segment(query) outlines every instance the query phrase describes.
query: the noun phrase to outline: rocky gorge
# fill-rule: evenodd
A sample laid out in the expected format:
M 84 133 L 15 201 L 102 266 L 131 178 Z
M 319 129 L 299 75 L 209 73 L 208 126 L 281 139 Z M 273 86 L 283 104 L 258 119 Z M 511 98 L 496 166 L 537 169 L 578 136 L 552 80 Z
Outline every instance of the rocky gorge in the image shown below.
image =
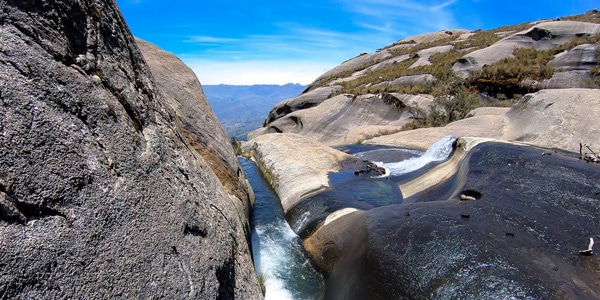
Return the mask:
M 600 261 L 593 250 L 593 240 L 600 236 L 599 167 L 586 158 L 595 157 L 600 149 L 596 121 L 599 117 L 600 11 L 593 10 L 578 16 L 532 22 L 485 31 L 449 30 L 407 38 L 373 53 L 364 53 L 319 76 L 300 96 L 275 104 L 261 128 L 250 134 L 242 149 L 254 159 L 280 198 L 287 221 L 301 239 L 315 266 L 325 275 L 325 299 L 487 299 L 494 298 L 553 299 L 594 299 L 600 297 Z M 386 169 L 386 176 L 359 172 L 369 160 Z
M 299 96 L 278 103 L 241 149 L 256 164 L 277 195 L 294 240 L 299 238 L 313 265 L 325 276 L 324 297 L 328 299 L 434 299 L 461 298 L 600 299 L 600 262 L 591 241 L 600 239 L 600 166 L 591 162 L 600 148 L 595 121 L 599 118 L 600 12 L 592 11 L 582 15 L 509 26 L 488 31 L 448 30 L 410 37 L 371 53 L 362 54 L 321 75 Z M 263 297 L 252 254 L 250 217 L 256 198 L 227 136 L 209 106 L 196 75 L 174 55 L 133 37 L 113 0 L 0 1 L 0 299 L 103 298 L 142 298 L 259 299 Z

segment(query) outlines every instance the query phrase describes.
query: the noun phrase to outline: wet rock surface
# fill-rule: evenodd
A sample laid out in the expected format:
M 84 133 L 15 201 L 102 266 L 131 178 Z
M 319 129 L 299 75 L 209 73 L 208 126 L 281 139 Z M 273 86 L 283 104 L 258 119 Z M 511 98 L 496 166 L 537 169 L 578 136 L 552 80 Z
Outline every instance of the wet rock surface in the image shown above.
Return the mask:
M 359 210 L 368 210 L 372 208 L 398 203 L 402 203 L 403 197 L 395 181 L 378 178 L 375 171 L 370 172 L 358 173 L 352 170 L 345 170 L 343 171 L 329 174 L 329 178 L 332 188 L 310 197 L 304 199 L 296 205 L 287 211 L 286 216 L 287 221 L 301 238 L 306 238 L 316 231 L 325 221 L 328 216 L 337 211 L 347 208 L 353 208 Z M 364 162 L 365 170 L 368 164 Z
M 397 299 L 499 298 L 550 299 L 554 298 L 585 299 L 600 297 L 600 260 L 597 255 L 587 256 L 577 254 L 583 249 L 587 249 L 590 237 L 597 238 L 600 231 L 600 169 L 596 164 L 584 163 L 575 153 L 500 143 L 483 143 L 470 150 L 458 168 L 458 174 L 447 184 L 438 186 L 442 191 L 433 190 L 421 195 L 417 202 L 385 206 L 347 214 L 319 229 L 305 241 L 306 248 L 315 259 L 316 265 L 329 274 L 326 289 L 328 299 L 360 299 L 364 298 Z
M 202 156 L 185 143 L 184 133 L 174 125 L 176 117 L 154 79 L 114 2 L 69 0 L 62 1 L 26 0 L 2 2 L 0 8 L 0 211 L 0 296 L 9 299 L 106 298 L 232 298 L 256 299 L 262 296 L 254 272 L 245 228 L 246 220 Z

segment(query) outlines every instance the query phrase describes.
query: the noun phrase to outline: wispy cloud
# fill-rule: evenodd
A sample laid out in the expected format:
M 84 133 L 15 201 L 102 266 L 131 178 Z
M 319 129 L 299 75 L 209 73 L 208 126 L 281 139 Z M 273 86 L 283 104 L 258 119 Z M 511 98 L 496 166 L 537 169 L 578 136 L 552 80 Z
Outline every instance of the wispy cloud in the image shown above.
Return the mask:
M 447 9 L 458 0 L 432 0 L 421 2 L 414 0 L 365 0 L 361 1 L 341 0 L 342 4 L 341 9 L 349 14 L 348 24 L 341 27 L 315 27 L 302 22 L 288 21 L 273 21 L 271 30 L 269 34 L 223 35 L 194 35 L 182 37 L 182 41 L 192 47 L 185 53 L 178 53 L 186 63 L 190 65 L 204 84 L 228 83 L 233 84 L 250 84 L 263 83 L 282 84 L 292 82 L 308 84 L 324 72 L 342 62 L 363 52 L 371 52 L 410 35 L 452 28 L 455 20 Z
M 302 61 L 294 60 L 280 60 L 272 61 L 268 60 L 254 61 L 245 60 L 243 61 L 223 61 L 205 60 L 189 57 L 183 57 L 184 62 L 195 72 L 202 84 L 220 84 L 224 83 L 229 84 L 245 85 L 260 84 L 279 84 L 294 83 L 309 84 L 316 78 L 330 68 L 334 67 L 334 64 L 309 60 Z
M 430 8 L 432 9 L 430 10 L 434 10 L 433 11 L 442 9 L 455 3 L 457 1 L 455 0 L 450 0 L 433 7 Z
M 239 39 L 229 38 L 224 38 L 208 36 L 191 36 L 186 40 L 182 42 L 189 43 L 228 43 L 239 42 Z
M 201 58 L 203 54 L 224 61 L 231 59 L 267 59 L 276 60 L 273 58 L 308 60 L 317 57 L 322 61 L 341 62 L 362 52 L 373 50 L 391 43 L 395 39 L 376 35 L 366 38 L 364 33 L 349 33 L 309 27 L 294 23 L 280 23 L 275 26 L 286 30 L 280 30 L 284 33 L 265 35 L 251 35 L 235 38 L 230 38 L 206 36 L 192 36 L 184 38 L 184 43 L 197 43 L 200 49 L 194 49 L 194 53 L 178 53 L 182 55 L 193 56 Z
M 373 29 L 389 33 L 396 33 L 400 32 L 408 34 L 414 34 L 439 30 L 444 29 L 454 28 L 456 23 L 453 14 L 447 8 L 456 3 L 458 0 L 434 1 L 390 0 L 367 0 L 363 1 L 343 0 L 344 8 L 359 15 L 356 25 L 365 26 L 365 29 Z

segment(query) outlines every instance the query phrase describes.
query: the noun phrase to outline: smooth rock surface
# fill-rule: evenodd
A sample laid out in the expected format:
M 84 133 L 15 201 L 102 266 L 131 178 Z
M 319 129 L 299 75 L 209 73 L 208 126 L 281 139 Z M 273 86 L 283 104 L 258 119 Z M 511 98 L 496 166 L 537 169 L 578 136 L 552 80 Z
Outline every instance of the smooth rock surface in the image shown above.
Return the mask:
M 470 71 L 476 70 L 481 68 L 485 65 L 489 65 L 508 57 L 512 57 L 514 49 L 519 47 L 528 48 L 534 48 L 540 50 L 547 50 L 572 40 L 582 35 L 592 35 L 600 33 L 600 24 L 574 21 L 552 21 L 535 24 L 532 28 L 508 36 L 486 48 L 474 51 L 466 55 L 462 58 L 453 66 L 453 70 L 461 73 L 466 77 Z
M 408 68 L 414 68 L 420 66 L 424 66 L 433 64 L 429 61 L 430 56 L 440 53 L 448 52 L 454 49 L 454 45 L 441 45 L 443 46 L 439 46 L 425 49 L 417 51 L 418 59 L 415 63 L 414 63 Z
M 443 30 L 436 32 L 421 34 L 416 35 L 405 38 L 397 42 L 400 43 L 415 42 L 416 44 L 434 42 L 441 39 L 457 36 L 461 36 L 463 34 L 468 33 L 471 31 L 462 29 L 456 29 L 452 30 Z
M 202 86 L 192 70 L 188 67 L 177 57 L 171 53 L 164 51 L 156 46 L 140 39 L 135 40 L 158 85 L 166 104 L 174 110 L 176 117 L 176 123 L 179 129 L 184 135 L 186 142 L 203 157 L 225 188 L 228 193 L 238 199 L 234 202 L 242 214 L 242 219 L 249 219 L 253 200 L 250 196 L 251 188 L 241 172 L 241 168 L 233 151 L 229 138 L 217 119 L 209 104 L 202 90 Z
M 600 204 L 599 192 L 600 167 L 578 160 L 576 153 L 554 152 L 548 149 L 489 142 L 473 146 L 461 159 L 456 169 L 461 171 L 447 182 L 420 196 L 416 203 L 407 203 L 348 213 L 323 226 L 305 241 L 305 247 L 315 260 L 316 265 L 327 273 L 326 297 L 330 299 L 360 299 L 365 297 L 386 299 L 511 298 L 532 299 L 541 298 L 579 299 L 600 297 L 600 277 L 596 271 L 600 266 L 600 259 L 596 256 L 577 255 L 581 249 L 586 249 L 590 237 L 598 239 Z M 461 200 L 462 194 L 472 195 L 474 200 Z M 550 151 L 553 155 L 541 155 Z
M 403 76 L 396 79 L 392 81 L 386 81 L 373 85 L 373 87 L 389 87 L 393 88 L 396 87 L 416 85 L 421 84 L 434 83 L 437 79 L 433 75 L 429 74 L 420 74 L 418 75 L 413 75 Z
M 519 102 L 503 115 L 503 108 L 488 111 L 484 114 L 475 113 L 473 117 L 468 118 L 448 124 L 444 127 L 432 128 L 424 128 L 378 137 L 364 141 L 367 144 L 375 144 L 402 147 L 413 147 L 426 149 L 437 140 L 446 135 L 483 137 L 524 142 L 543 147 L 563 149 L 578 152 L 580 142 L 588 144 L 594 149 L 600 149 L 600 144 L 597 138 L 600 134 L 600 130 L 595 124 L 600 113 L 600 89 L 559 89 L 555 90 L 544 90 L 524 96 Z
M 583 70 L 589 70 L 595 65 L 599 63 L 600 58 L 596 57 L 599 45 L 591 44 L 585 44 L 574 47 L 573 49 L 567 50 L 555 56 L 555 57 L 549 64 L 556 69 L 560 71 Z
M 338 171 L 344 168 L 354 166 L 360 162 L 357 158 L 297 134 L 287 133 L 269 134 L 259 136 L 243 144 L 243 152 L 250 152 L 268 181 L 279 196 L 284 212 L 286 212 L 300 201 L 305 198 L 323 191 L 329 188 L 328 173 Z M 294 149 L 293 155 L 290 155 L 290 149 Z
M 370 53 L 364 53 L 358 56 L 343 62 L 339 65 L 329 70 L 314 80 L 311 86 L 321 85 L 324 84 L 328 84 L 327 80 L 336 79 L 336 77 L 340 77 L 341 74 L 358 69 L 364 66 L 365 68 L 380 61 L 382 61 L 388 58 L 393 57 L 389 50 L 383 50 Z
M 248 137 L 254 138 L 262 133 L 275 132 L 288 132 L 300 134 L 328 145 L 352 144 L 374 135 L 388 134 L 400 130 L 402 126 L 411 121 L 412 115 L 408 106 L 416 106 L 424 108 L 431 102 L 431 98 L 423 95 L 412 95 L 389 93 L 375 95 L 371 94 L 355 97 L 348 94 L 342 94 L 326 100 L 317 106 L 292 112 L 270 123 L 261 131 L 256 131 Z
M 341 86 L 327 86 L 325 87 L 321 87 L 314 89 L 302 94 L 297 97 L 283 100 L 274 106 L 269 113 L 264 123 L 267 124 L 279 118 L 285 117 L 288 114 L 295 111 L 313 107 L 318 105 L 327 99 L 340 92 L 341 90 Z
M 157 85 L 114 1 L 63 1 L 26 0 L 3 2 L 0 8 L 0 117 L 0 294 L 3 298 L 20 299 L 188 298 L 257 299 L 262 297 L 257 281 L 248 244 L 247 220 L 235 201 L 242 200 L 230 197 L 213 171 L 198 152 L 185 143 L 185 135 L 176 125 L 177 118 L 165 98 L 172 92 Z
M 410 54 L 406 54 L 404 55 L 396 56 L 381 62 L 373 65 L 363 70 L 358 71 L 354 73 L 349 77 L 348 77 L 334 81 L 334 83 L 341 82 L 339 81 L 344 81 L 356 79 L 367 74 L 367 73 L 372 72 L 378 70 L 382 68 L 391 66 L 408 59 L 410 58 Z

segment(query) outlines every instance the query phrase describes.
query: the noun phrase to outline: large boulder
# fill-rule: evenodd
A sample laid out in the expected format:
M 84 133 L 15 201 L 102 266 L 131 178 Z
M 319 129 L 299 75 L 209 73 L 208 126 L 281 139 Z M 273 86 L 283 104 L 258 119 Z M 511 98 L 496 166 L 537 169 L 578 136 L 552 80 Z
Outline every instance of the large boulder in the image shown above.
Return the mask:
M 300 135 L 291 133 L 274 134 L 262 135 L 243 144 L 244 152 L 250 153 L 269 182 L 279 196 L 284 212 L 296 205 L 300 200 L 323 191 L 329 188 L 328 173 L 338 171 L 355 165 L 359 160 L 352 156 Z M 294 155 L 289 155 L 289 149 L 294 149 Z
M 297 97 L 283 100 L 274 106 L 269 113 L 264 123 L 267 124 L 277 119 L 284 117 L 292 112 L 317 106 L 327 99 L 338 94 L 341 90 L 341 86 L 327 86 L 325 87 L 320 87 L 303 93 Z
M 326 297 L 330 299 L 351 299 L 374 298 L 380 299 L 517 298 L 571 299 L 596 298 L 600 296 L 600 277 L 596 271 L 600 266 L 600 260 L 595 256 L 584 256 L 578 252 L 587 249 L 590 238 L 598 238 L 600 207 L 597 192 L 599 188 L 600 168 L 577 159 L 577 154 L 511 144 L 466 139 L 458 141 L 453 175 L 443 182 L 425 190 L 405 203 L 349 212 L 322 226 L 304 241 L 305 246 L 317 266 L 327 274 Z
M 182 121 L 170 107 L 171 100 L 181 98 L 163 85 L 170 80 L 165 76 L 157 85 L 114 1 L 62 1 L 27 0 L 4 2 L 1 7 L 0 98 L 0 226 L 0 294 L 7 298 L 53 299 L 58 298 L 261 298 L 248 245 L 246 209 L 249 205 L 247 195 L 236 199 L 237 192 L 226 188 L 200 153 L 184 142 L 189 136 L 180 125 Z M 229 145 L 217 145 L 209 151 L 216 156 L 219 148 L 225 151 Z M 205 131 L 222 131 L 215 123 Z M 200 119 L 209 112 L 200 110 L 195 117 Z
M 325 100 L 317 106 L 294 111 L 267 124 L 262 130 L 258 130 L 249 135 L 249 139 L 267 133 L 279 133 L 283 132 L 300 134 L 328 145 L 353 144 L 370 137 L 387 134 L 401 130 L 402 126 L 412 121 L 412 107 L 420 107 L 426 110 L 432 101 L 431 97 L 424 95 L 414 95 L 390 93 L 372 94 L 357 96 L 342 94 Z
M 175 112 L 177 126 L 184 136 L 187 143 L 202 156 L 217 176 L 227 192 L 238 199 L 234 202 L 245 220 L 250 218 L 252 197 L 250 195 L 251 187 L 242 175 L 240 166 L 235 155 L 228 136 L 212 110 L 202 90 L 202 86 L 193 71 L 188 67 L 177 57 L 171 53 L 164 51 L 156 46 L 140 39 L 135 40 L 155 79 L 165 103 Z

